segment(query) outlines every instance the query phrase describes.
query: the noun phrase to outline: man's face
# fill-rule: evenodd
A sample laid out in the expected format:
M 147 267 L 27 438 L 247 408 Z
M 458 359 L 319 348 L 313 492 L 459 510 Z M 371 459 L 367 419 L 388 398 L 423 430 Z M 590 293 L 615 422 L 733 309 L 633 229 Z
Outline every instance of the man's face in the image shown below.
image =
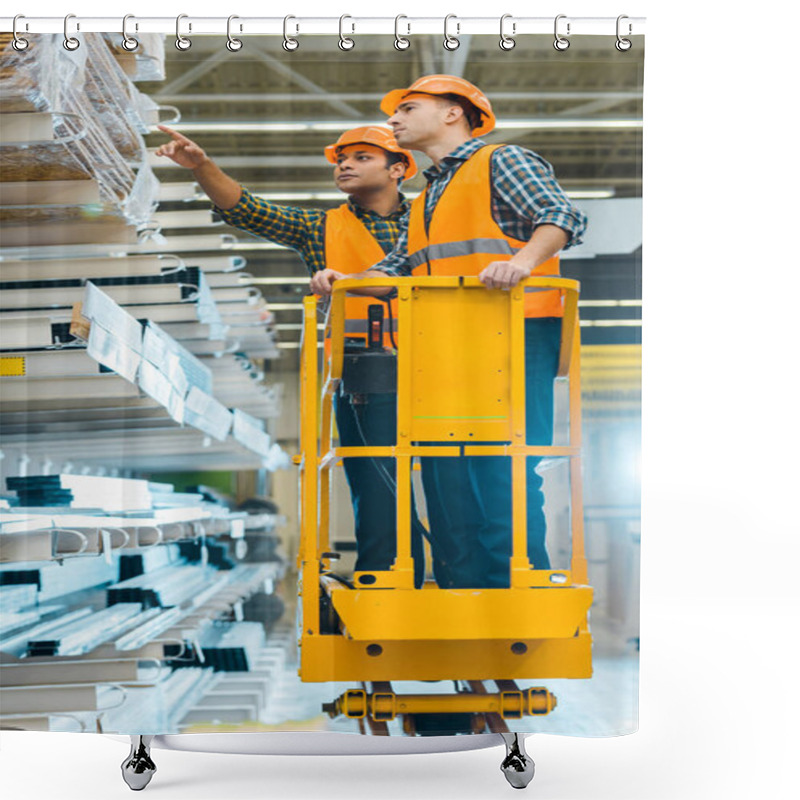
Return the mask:
M 420 149 L 441 135 L 445 129 L 445 122 L 450 112 L 448 106 L 432 96 L 423 94 L 410 94 L 400 103 L 392 116 L 388 119 L 388 123 L 393 129 L 395 139 L 400 146 L 409 149 Z
M 338 188 L 345 193 L 350 194 L 381 189 L 389 185 L 397 186 L 397 181 L 406 172 L 403 164 L 394 164 L 387 168 L 387 153 L 382 148 L 364 143 L 357 143 L 341 148 L 337 154 L 337 162 L 334 168 L 334 179 Z

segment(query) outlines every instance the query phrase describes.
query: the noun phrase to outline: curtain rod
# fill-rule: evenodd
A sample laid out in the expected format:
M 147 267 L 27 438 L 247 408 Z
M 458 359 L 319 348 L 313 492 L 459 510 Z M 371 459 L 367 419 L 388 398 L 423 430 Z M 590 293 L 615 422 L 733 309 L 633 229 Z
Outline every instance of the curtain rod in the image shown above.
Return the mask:
M 643 35 L 645 31 L 645 17 L 573 17 L 566 15 L 543 17 L 518 17 L 507 14 L 502 17 L 460 17 L 456 15 L 446 17 L 422 17 L 401 15 L 397 17 L 361 17 L 345 15 L 341 17 L 308 17 L 304 16 L 272 17 L 202 17 L 187 15 L 176 17 L 139 17 L 128 14 L 125 26 L 128 34 L 145 33 L 175 34 L 178 27 L 181 36 L 200 35 L 254 35 L 293 36 L 312 35 L 357 36 L 363 34 L 382 34 L 412 37 L 417 34 L 436 34 L 456 37 L 477 34 L 492 34 L 510 36 L 558 33 L 562 36 L 588 35 L 599 36 L 628 36 Z M 123 17 L 93 17 L 74 15 L 67 17 L 42 17 L 18 15 L 16 19 L 16 34 L 32 33 L 49 34 L 64 33 L 66 24 L 70 35 L 90 32 L 119 33 L 123 28 Z M 13 32 L 15 16 L 1 16 L 0 31 Z

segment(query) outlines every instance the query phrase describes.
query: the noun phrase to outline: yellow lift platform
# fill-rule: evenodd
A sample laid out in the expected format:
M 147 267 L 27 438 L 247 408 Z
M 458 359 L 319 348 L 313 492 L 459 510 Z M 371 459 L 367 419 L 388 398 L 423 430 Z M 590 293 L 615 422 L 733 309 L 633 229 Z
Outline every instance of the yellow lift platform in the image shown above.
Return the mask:
M 557 701 L 546 688 L 520 689 L 515 681 L 563 678 L 587 679 L 593 674 L 588 614 L 592 599 L 584 549 L 580 451 L 581 441 L 579 357 L 578 282 L 560 278 L 530 278 L 510 291 L 488 290 L 474 277 L 415 277 L 336 281 L 331 300 L 321 381 L 318 366 L 317 298 L 305 298 L 301 362 L 300 545 L 298 559 L 301 605 L 299 622 L 300 678 L 310 682 L 354 682 L 358 685 L 324 707 L 331 716 L 344 715 L 368 723 L 373 733 L 386 733 L 385 723 L 401 716 L 406 733 L 415 733 L 428 714 L 472 714 L 471 731 L 508 732 L 505 720 L 550 713 Z M 510 564 L 510 589 L 441 589 L 432 580 L 415 589 L 411 551 L 411 473 L 414 456 L 510 456 L 513 476 L 513 549 Z M 342 379 L 345 333 L 345 294 L 350 287 L 391 286 L 397 289 L 397 445 L 389 447 L 334 447 L 332 401 Z M 355 574 L 349 586 L 332 575 L 330 498 L 332 470 L 343 457 L 391 457 L 397 461 L 397 556 L 390 570 Z M 568 381 L 569 413 L 567 445 L 530 447 L 525 444 L 524 289 L 561 291 L 564 306 L 558 379 Z M 569 459 L 572 552 L 569 569 L 534 570 L 527 558 L 525 464 L 527 456 Z M 449 694 L 395 694 L 389 681 L 454 681 L 457 691 Z M 496 691 L 489 691 L 482 681 L 494 681 Z

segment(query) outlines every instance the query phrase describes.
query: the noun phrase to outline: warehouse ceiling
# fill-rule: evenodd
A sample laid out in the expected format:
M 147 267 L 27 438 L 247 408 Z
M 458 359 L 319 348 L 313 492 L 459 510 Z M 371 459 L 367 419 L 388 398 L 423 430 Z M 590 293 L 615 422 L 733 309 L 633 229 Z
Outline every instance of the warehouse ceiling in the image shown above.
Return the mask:
M 460 48 L 450 53 L 442 47 L 441 37 L 415 37 L 409 50 L 397 53 L 389 36 L 356 36 L 354 50 L 340 52 L 335 36 L 301 37 L 300 49 L 290 54 L 283 51 L 276 37 L 246 37 L 241 51 L 228 52 L 221 37 L 194 37 L 190 51 L 179 52 L 167 41 L 166 81 L 139 86 L 160 104 L 178 108 L 185 134 L 199 143 L 226 172 L 251 190 L 296 206 L 332 207 L 339 203 L 331 178 L 331 168 L 321 151 L 347 128 L 386 120 L 377 107 L 384 92 L 408 85 L 422 74 L 443 73 L 461 75 L 476 84 L 490 97 L 500 125 L 486 140 L 519 144 L 536 151 L 552 164 L 562 185 L 573 197 L 641 197 L 643 38 L 635 37 L 633 49 L 621 54 L 607 37 L 574 37 L 568 51 L 556 52 L 551 37 L 524 37 L 512 51 L 500 51 L 497 36 L 462 36 Z M 272 305 L 298 300 L 308 289 L 296 281 L 307 274 L 298 255 L 288 250 L 248 249 L 256 240 L 237 230 L 237 253 L 247 259 L 246 271 L 256 276 L 296 278 L 293 282 L 260 287 Z M 152 158 L 158 178 L 164 183 L 191 181 L 190 172 Z M 208 202 L 163 204 L 164 211 L 208 207 Z M 284 325 L 301 322 L 294 311 L 276 311 L 278 321 Z M 403 186 L 406 192 L 416 193 L 425 185 L 421 174 Z M 165 138 L 159 132 L 148 135 L 147 146 L 154 150 Z M 282 341 L 297 340 L 297 332 L 285 327 L 280 333 Z M 214 227 L 192 233 L 230 232 L 229 228 Z M 267 122 L 275 130 L 252 129 Z M 214 130 L 221 123 L 233 129 Z

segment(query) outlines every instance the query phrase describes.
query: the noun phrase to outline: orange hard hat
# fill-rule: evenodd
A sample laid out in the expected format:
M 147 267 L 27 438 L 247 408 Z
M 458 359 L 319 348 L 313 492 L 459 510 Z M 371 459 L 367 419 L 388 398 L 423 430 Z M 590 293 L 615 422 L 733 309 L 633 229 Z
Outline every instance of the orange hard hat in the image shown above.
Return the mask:
M 338 151 L 345 146 L 361 143 L 369 144 L 383 149 L 389 152 L 400 154 L 406 162 L 407 167 L 404 180 L 412 178 L 417 172 L 417 167 L 411 152 L 400 147 L 395 140 L 393 132 L 388 126 L 377 125 L 354 128 L 344 132 L 335 143 L 327 146 L 324 151 L 327 159 L 330 163 L 335 164 L 337 159 Z
M 480 112 L 480 122 L 472 131 L 472 136 L 479 136 L 490 132 L 495 126 L 496 119 L 493 113 L 489 99 L 474 85 L 462 78 L 453 75 L 427 75 L 416 81 L 407 88 L 394 90 L 386 94 L 380 104 L 381 110 L 388 116 L 392 116 L 402 101 L 411 94 L 418 93 L 437 95 L 452 94 L 465 98 Z

